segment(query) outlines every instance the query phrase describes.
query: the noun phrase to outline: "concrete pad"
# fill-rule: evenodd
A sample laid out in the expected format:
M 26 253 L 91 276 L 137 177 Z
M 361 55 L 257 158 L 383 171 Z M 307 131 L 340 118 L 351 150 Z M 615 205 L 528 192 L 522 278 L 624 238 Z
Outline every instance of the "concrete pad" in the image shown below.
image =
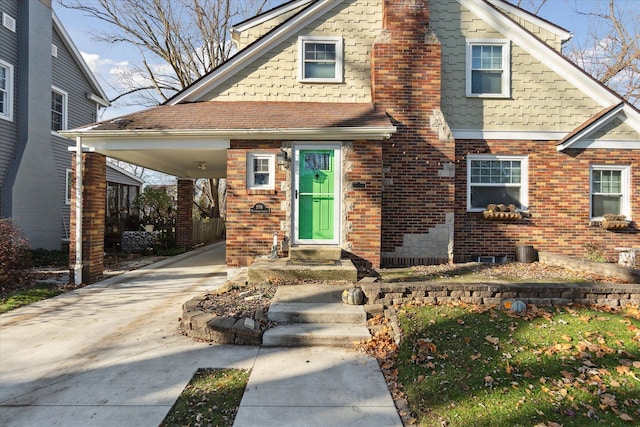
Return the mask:
M 10 426 L 158 426 L 197 368 L 221 368 L 234 367 L 248 369 L 252 366 L 258 351 L 257 347 L 224 346 L 195 342 L 179 334 L 177 329 L 182 303 L 221 285 L 226 281 L 225 244 L 217 244 L 50 299 L 0 315 L 0 424 Z
M 376 360 L 370 356 L 350 350 L 322 347 L 262 348 L 256 359 L 234 426 L 238 427 L 253 426 L 316 426 L 349 426 L 356 425 L 379 426 L 403 426 Z

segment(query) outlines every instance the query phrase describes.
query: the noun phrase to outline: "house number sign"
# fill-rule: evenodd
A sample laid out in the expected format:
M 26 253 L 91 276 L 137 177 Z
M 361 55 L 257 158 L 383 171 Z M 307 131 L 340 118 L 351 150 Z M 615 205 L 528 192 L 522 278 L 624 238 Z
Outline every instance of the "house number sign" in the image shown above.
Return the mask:
M 269 214 L 271 213 L 271 209 L 266 207 L 263 203 L 257 203 L 250 209 L 250 213 L 253 214 Z

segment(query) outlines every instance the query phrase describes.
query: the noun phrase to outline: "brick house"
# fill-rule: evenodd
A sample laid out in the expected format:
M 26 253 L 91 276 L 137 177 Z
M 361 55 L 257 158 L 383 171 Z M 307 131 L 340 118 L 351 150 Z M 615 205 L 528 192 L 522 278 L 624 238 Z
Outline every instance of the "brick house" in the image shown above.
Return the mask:
M 294 0 L 237 25 L 231 33 L 240 50 L 236 55 L 162 105 L 117 119 L 66 132 L 93 150 L 85 156 L 108 155 L 178 176 L 184 247 L 189 245 L 190 199 L 194 177 L 227 177 L 227 263 L 230 271 L 250 265 L 256 256 L 269 254 L 275 234 L 284 251 L 291 245 L 334 245 L 359 264 L 372 267 L 473 260 L 478 256 L 511 256 L 517 245 L 532 245 L 537 249 L 584 257 L 586 244 L 596 242 L 612 257 L 616 247 L 640 247 L 640 234 L 633 221 L 640 213 L 640 112 L 566 59 L 560 51 L 570 33 L 502 0 Z M 625 215 L 627 228 L 611 230 L 601 226 L 605 214 Z M 515 213 L 507 218 L 483 214 L 489 204 L 511 205 Z

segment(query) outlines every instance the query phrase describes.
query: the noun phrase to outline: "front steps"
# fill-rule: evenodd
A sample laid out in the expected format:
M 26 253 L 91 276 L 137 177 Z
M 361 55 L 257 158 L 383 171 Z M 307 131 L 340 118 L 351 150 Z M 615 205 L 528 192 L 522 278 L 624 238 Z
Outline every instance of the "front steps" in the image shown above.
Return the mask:
M 248 283 L 260 283 L 266 281 L 294 282 L 307 281 L 342 282 L 357 283 L 357 269 L 349 259 L 341 259 L 342 249 L 336 246 L 301 246 L 289 248 L 289 258 L 257 258 L 248 269 Z
M 363 306 L 348 305 L 341 302 L 341 292 L 346 287 L 327 284 L 314 284 L 312 285 L 285 285 L 279 286 L 270 306 L 268 316 L 269 320 L 278 322 L 277 326 L 266 331 L 263 335 L 263 346 L 275 347 L 279 346 L 288 347 L 321 345 L 326 346 L 353 347 L 354 343 L 371 337 L 366 325 L 366 314 Z

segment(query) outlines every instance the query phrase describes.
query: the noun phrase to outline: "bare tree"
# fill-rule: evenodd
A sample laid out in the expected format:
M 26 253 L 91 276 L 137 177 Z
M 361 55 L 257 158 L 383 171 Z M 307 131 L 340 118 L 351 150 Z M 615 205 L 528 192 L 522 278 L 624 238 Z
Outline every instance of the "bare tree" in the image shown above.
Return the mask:
M 590 17 L 589 36 L 585 43 L 576 45 L 568 51 L 567 55 L 599 81 L 615 90 L 631 103 L 637 105 L 640 100 L 640 15 L 635 2 L 616 2 L 616 0 L 609 0 L 606 8 L 598 10 L 586 11 L 577 10 L 577 13 Z M 583 5 L 579 2 L 575 4 L 580 7 Z
M 226 60 L 232 52 L 233 45 L 228 34 L 232 21 L 258 14 L 269 0 L 97 0 L 90 2 L 83 0 L 58 0 L 62 6 L 78 10 L 109 25 L 111 30 L 92 34 L 99 40 L 106 43 L 133 46 L 140 52 L 140 62 L 121 72 L 119 79 L 126 89 L 111 100 L 116 101 L 134 94 L 138 95 L 136 104 L 150 106 L 166 100 Z
M 535 14 L 538 14 L 541 9 L 547 2 L 547 0 L 518 0 L 516 3 L 517 6 L 521 8 L 525 9 Z

